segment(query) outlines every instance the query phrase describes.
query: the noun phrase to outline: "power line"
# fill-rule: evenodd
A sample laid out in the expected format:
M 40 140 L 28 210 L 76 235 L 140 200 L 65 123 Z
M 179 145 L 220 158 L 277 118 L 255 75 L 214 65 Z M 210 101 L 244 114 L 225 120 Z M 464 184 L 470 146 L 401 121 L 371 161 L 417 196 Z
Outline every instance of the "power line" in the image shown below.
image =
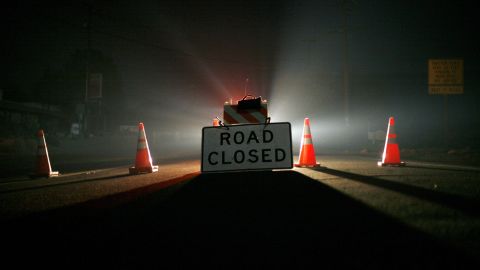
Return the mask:
M 262 64 L 250 62 L 236 60 L 224 58 L 212 57 L 200 57 L 191 53 L 178 49 L 176 49 L 160 45 L 159 44 L 146 41 L 117 34 L 110 32 L 104 31 L 91 27 L 90 31 L 93 33 L 102 35 L 125 41 L 139 45 L 145 46 L 153 48 L 164 51 L 167 51 L 177 55 L 177 56 L 194 58 L 197 60 L 204 60 L 208 62 L 218 62 L 225 63 L 242 65 L 247 66 L 252 66 L 264 69 L 268 68 L 267 66 Z M 48 16 L 48 19 L 55 21 L 63 25 L 67 25 L 77 29 L 86 30 L 84 26 L 78 25 L 65 20 L 65 19 L 53 16 Z

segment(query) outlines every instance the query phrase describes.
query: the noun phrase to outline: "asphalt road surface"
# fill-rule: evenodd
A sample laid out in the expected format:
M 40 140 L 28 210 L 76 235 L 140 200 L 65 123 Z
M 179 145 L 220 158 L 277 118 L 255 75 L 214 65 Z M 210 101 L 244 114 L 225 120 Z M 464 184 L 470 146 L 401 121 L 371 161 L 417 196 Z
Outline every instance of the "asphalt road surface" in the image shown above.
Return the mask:
M 213 267 L 222 269 L 275 267 L 298 268 L 314 265 L 318 268 L 356 267 L 361 268 L 428 268 L 474 268 L 478 266 L 480 219 L 479 203 L 480 183 L 480 172 L 478 168 L 421 163 L 409 163 L 403 168 L 378 168 L 374 159 L 350 156 L 319 157 L 322 168 L 201 174 L 199 161 L 180 161 L 173 164 L 161 165 L 158 173 L 130 176 L 126 167 L 73 173 L 50 179 L 5 179 L 0 182 L 0 208 L 2 227 L 3 263 L 14 262 L 16 267 L 30 265 L 68 268 L 98 266 L 142 268 L 148 266 L 159 268 Z

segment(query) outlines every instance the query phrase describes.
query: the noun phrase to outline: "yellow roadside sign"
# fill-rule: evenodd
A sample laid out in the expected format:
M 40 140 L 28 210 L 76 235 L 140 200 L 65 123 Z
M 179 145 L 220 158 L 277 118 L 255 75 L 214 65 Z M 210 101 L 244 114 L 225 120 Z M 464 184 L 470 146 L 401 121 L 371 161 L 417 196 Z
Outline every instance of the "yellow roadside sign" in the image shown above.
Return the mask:
M 462 94 L 464 90 L 464 78 L 463 63 L 463 59 L 429 59 L 428 64 L 428 78 L 429 94 Z

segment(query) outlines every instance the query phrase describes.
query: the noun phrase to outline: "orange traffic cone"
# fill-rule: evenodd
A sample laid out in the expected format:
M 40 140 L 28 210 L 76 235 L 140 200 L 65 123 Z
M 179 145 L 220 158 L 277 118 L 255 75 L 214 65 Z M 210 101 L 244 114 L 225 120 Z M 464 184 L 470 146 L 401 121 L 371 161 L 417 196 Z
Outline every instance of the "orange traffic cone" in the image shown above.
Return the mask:
M 312 136 L 310 130 L 310 123 L 309 118 L 305 118 L 304 121 L 304 126 L 301 144 L 300 148 L 299 159 L 298 163 L 295 164 L 295 167 L 316 167 L 321 165 L 316 162 L 316 158 L 313 144 L 312 140 Z
M 220 126 L 219 121 L 219 119 L 218 118 L 214 118 L 213 121 L 213 126 Z
M 31 178 L 46 177 L 52 177 L 60 175 L 58 171 L 52 171 L 48 153 L 48 151 L 45 139 L 44 132 L 41 128 L 37 133 L 38 144 L 37 149 L 36 171 L 34 174 L 30 175 Z
M 389 120 L 385 145 L 382 157 L 382 160 L 377 162 L 377 166 L 405 166 L 405 162 L 400 162 L 400 153 L 398 145 L 396 141 L 397 136 L 395 130 L 395 124 L 394 117 L 390 117 Z
M 152 160 L 149 149 L 147 140 L 143 123 L 139 123 L 139 135 L 138 139 L 135 166 L 128 169 L 130 174 L 134 174 L 147 173 L 158 172 L 158 166 L 152 166 Z

